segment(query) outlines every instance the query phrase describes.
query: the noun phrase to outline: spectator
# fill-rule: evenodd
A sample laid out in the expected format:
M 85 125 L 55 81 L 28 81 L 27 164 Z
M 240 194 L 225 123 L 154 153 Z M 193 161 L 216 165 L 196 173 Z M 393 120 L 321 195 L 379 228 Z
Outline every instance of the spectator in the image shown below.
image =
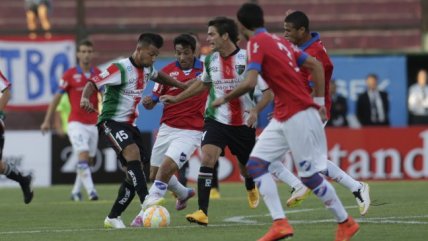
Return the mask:
M 336 92 L 336 88 L 337 88 L 335 81 L 331 81 L 330 84 L 330 94 L 332 102 L 330 113 L 330 121 L 327 122 L 327 126 L 340 127 L 344 127 L 348 126 L 347 115 L 348 110 L 347 107 L 347 99 L 341 95 Z
M 409 91 L 408 103 L 408 107 L 410 114 L 410 119 L 409 124 L 428 124 L 428 86 L 426 85 L 427 79 L 427 71 L 424 69 L 419 69 L 417 76 L 417 82 L 410 86 Z
M 44 36 L 48 39 L 52 37 L 50 32 L 51 26 L 48 16 L 49 12 L 51 8 L 51 0 L 25 0 L 25 4 L 27 23 L 27 27 L 29 31 L 29 38 L 34 40 L 37 36 L 37 21 L 39 21 L 42 28 L 44 32 Z
M 357 117 L 362 126 L 389 126 L 389 115 L 388 117 L 389 109 L 389 104 L 388 95 L 386 92 L 378 90 L 377 86 L 378 78 L 377 74 L 369 74 L 366 79 L 367 89 L 364 93 L 360 94 L 357 101 Z

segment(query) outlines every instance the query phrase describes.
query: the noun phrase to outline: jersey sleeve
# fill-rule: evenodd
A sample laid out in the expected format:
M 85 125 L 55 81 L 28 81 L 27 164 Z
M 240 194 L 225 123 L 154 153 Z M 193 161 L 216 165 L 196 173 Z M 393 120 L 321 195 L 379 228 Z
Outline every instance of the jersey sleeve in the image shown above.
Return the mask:
M 6 80 L 6 78 L 0 71 L 0 91 L 3 92 L 5 91 L 3 90 L 6 90 L 11 84 L 7 78 Z
M 209 71 L 210 71 L 210 67 L 211 63 L 212 55 L 208 55 L 205 59 L 204 66 L 202 74 L 198 75 L 197 78 L 199 80 L 205 83 L 211 83 L 212 81 L 211 75 Z
M 151 98 L 154 102 L 158 102 L 160 96 L 165 94 L 167 87 L 164 85 L 160 84 L 156 82 L 155 83 L 155 84 L 152 91 Z
M 250 40 L 247 44 L 247 52 L 248 62 L 247 71 L 251 70 L 255 70 L 260 73 L 261 73 L 261 65 L 263 61 L 264 55 L 263 51 L 261 50 L 260 45 L 258 40 Z
M 111 64 L 106 70 L 102 72 L 98 75 L 91 79 L 93 83 L 97 86 L 98 89 L 105 85 L 118 85 L 123 84 L 125 78 L 122 78 L 121 74 L 121 70 L 122 66 L 118 64 Z

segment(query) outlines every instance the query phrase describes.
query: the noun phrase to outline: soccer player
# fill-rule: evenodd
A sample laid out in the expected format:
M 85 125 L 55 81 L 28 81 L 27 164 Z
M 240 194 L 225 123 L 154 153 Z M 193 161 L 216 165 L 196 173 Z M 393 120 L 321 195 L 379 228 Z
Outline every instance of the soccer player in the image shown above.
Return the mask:
M 294 162 L 303 183 L 324 203 L 325 207 L 331 211 L 339 224 L 335 240 L 348 240 L 359 230 L 359 226 L 345 210 L 333 187 L 320 173 L 327 165 L 327 144 L 322 121 L 326 119 L 326 110 L 324 104 L 324 74 L 322 65 L 312 57 L 301 51 L 282 37 L 269 34 L 264 27 L 263 11 L 257 4 L 245 3 L 237 12 L 241 33 L 249 39 L 247 51 L 249 55 L 248 62 L 248 73 L 245 80 L 236 89 L 212 102 L 212 106 L 217 107 L 229 102 L 251 90 L 257 82 L 257 78 L 260 73 L 274 93 L 275 97 L 274 117 L 263 131 L 251 153 L 247 166 L 249 173 L 253 176 L 274 221 L 272 227 L 259 241 L 276 240 L 293 236 L 293 229 L 286 219 L 279 197 L 276 185 L 268 169 L 270 163 L 281 160 L 285 153 L 291 149 Z M 314 101 L 307 91 L 299 66 L 303 66 L 310 71 L 314 85 Z
M 297 46 L 303 51 L 315 58 L 322 63 L 324 69 L 325 83 L 325 105 L 327 112 L 327 121 L 330 117 L 331 104 L 330 89 L 330 81 L 332 78 L 333 68 L 333 64 L 330 59 L 322 42 L 321 42 L 319 33 L 315 32 L 310 32 L 309 27 L 309 20 L 305 13 L 298 11 L 294 11 L 286 16 L 284 22 L 284 34 L 285 38 Z M 352 192 L 356 199 L 359 209 L 361 215 L 366 215 L 370 205 L 369 186 L 367 183 L 359 182 L 354 179 L 332 162 L 328 160 L 327 165 L 327 169 L 323 170 L 322 173 L 348 189 Z M 308 82 L 307 88 L 309 93 L 312 93 L 312 87 L 311 75 L 307 70 L 303 68 L 302 73 L 304 77 Z
M 51 119 L 63 95 L 67 93 L 71 107 L 71 111 L 68 120 L 68 135 L 74 152 L 77 153 L 78 160 L 75 183 L 71 192 L 71 199 L 75 201 L 80 201 L 82 197 L 80 189 L 82 183 L 86 190 L 89 200 L 94 201 L 99 198 L 93 182 L 89 163 L 92 163 L 97 151 L 98 133 L 96 125 L 98 114 L 97 112 L 88 113 L 80 107 L 80 101 L 82 94 L 83 88 L 89 80 L 99 74 L 100 70 L 92 65 L 93 53 L 93 43 L 89 40 L 83 40 L 78 44 L 77 53 L 78 65 L 68 70 L 63 74 L 58 91 L 55 95 L 48 108 L 43 122 L 40 127 L 43 134 L 47 131 L 51 129 Z M 89 99 L 94 106 L 98 106 L 98 97 L 96 92 Z
M 213 176 L 211 184 L 210 199 L 214 200 L 222 198 L 220 193 L 218 176 L 219 168 L 219 161 L 217 161 L 214 167 Z M 205 61 L 206 55 L 208 53 L 202 53 L 201 45 L 199 37 L 196 33 L 189 33 L 196 41 L 196 48 L 195 52 L 196 58 L 197 58 L 202 61 Z M 185 187 L 187 183 L 187 175 L 189 166 L 189 162 L 186 162 L 184 166 L 179 170 L 179 180 Z M 199 147 L 199 153 L 202 153 L 201 149 Z
M 236 155 L 240 165 L 241 174 L 245 179 L 245 184 L 247 191 L 250 208 L 257 208 L 259 201 L 259 195 L 253 179 L 248 175 L 245 165 L 255 141 L 255 132 L 254 123 L 247 123 L 249 119 L 254 120 L 259 112 L 272 99 L 272 92 L 265 86 L 261 87 L 263 94 L 262 100 L 256 105 L 253 97 L 253 93 L 249 93 L 242 97 L 218 109 L 214 109 L 210 105 L 214 99 L 231 91 L 242 81 L 245 75 L 246 63 L 246 52 L 240 49 L 236 44 L 238 36 L 237 24 L 231 19 L 223 17 L 218 17 L 208 22 L 208 35 L 207 40 L 214 52 L 205 58 L 205 67 L 201 79 L 193 83 L 188 89 L 176 96 L 164 95 L 159 98 L 166 103 L 176 103 L 195 95 L 209 88 L 209 95 L 205 117 L 204 132 L 202 136 L 202 157 L 198 180 L 198 200 L 199 210 L 186 216 L 187 220 L 202 225 L 208 225 L 208 214 L 209 198 L 215 164 L 226 146 L 231 150 L 232 154 Z
M 11 84 L 0 71 L 0 89 L 1 93 L 0 100 L 0 174 L 6 175 L 6 177 L 19 183 L 23 193 L 24 197 L 24 203 L 28 204 L 32 201 L 33 197 L 33 191 L 31 186 L 32 180 L 32 176 L 30 175 L 25 176 L 13 165 L 9 163 L 2 160 L 4 144 L 5 138 L 4 139 L 5 125 L 4 121 L 5 117 L 4 110 L 7 104 L 11 97 L 10 88 Z
M 180 183 L 174 173 L 181 169 L 191 156 L 200 143 L 204 121 L 203 115 L 207 96 L 207 91 L 179 103 L 164 106 L 161 120 L 161 124 L 152 150 L 150 164 L 151 164 L 150 179 L 154 181 L 143 204 L 143 209 L 134 219 L 131 226 L 136 227 L 142 226 L 142 217 L 145 209 L 150 206 L 154 205 L 158 205 L 164 202 L 164 196 L 167 190 L 172 191 L 177 198 L 176 205 L 176 210 L 181 210 L 187 207 L 187 200 L 195 195 L 195 190 L 191 188 L 187 188 Z M 203 72 L 203 63 L 195 56 L 196 44 L 195 38 L 188 34 L 181 34 L 174 39 L 174 47 L 177 60 L 165 66 L 162 71 L 179 81 L 185 83 L 194 79 Z M 159 97 L 164 94 L 177 95 L 183 91 L 173 87 L 162 85 L 156 83 L 151 96 L 146 96 L 143 100 L 143 104 L 146 109 L 152 109 L 159 101 Z
M 121 213 L 125 210 L 132 200 L 136 192 L 142 204 L 148 192 L 147 189 L 146 179 L 142 170 L 143 166 L 142 161 L 145 161 L 145 152 L 142 145 L 142 137 L 140 131 L 136 126 L 135 122 L 139 114 L 137 107 L 141 101 L 143 92 L 148 81 L 152 80 L 159 83 L 171 85 L 182 89 L 187 88 L 185 84 L 179 82 L 162 72 L 158 72 L 153 66 L 155 60 L 163 43 L 163 39 L 160 35 L 152 33 L 144 33 L 139 36 L 135 50 L 131 56 L 110 65 L 107 69 L 97 76 L 93 78 L 85 85 L 80 103 L 82 108 L 91 113 L 96 111 L 94 106 L 89 98 L 98 89 L 105 86 L 105 90 L 103 98 L 102 111 L 99 117 L 97 125 L 101 136 L 105 138 L 115 150 L 121 163 L 126 169 L 126 176 L 119 189 L 117 197 L 109 214 L 104 221 L 104 228 L 124 228 L 126 227 L 120 217 Z

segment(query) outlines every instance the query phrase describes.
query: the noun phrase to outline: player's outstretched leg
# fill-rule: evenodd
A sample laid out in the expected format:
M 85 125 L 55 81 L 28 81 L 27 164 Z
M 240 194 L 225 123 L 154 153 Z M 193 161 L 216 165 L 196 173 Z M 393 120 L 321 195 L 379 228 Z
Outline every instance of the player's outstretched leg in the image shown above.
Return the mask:
M 198 202 L 199 210 L 193 213 L 186 215 L 186 219 L 190 222 L 205 226 L 208 225 L 208 215 L 209 197 L 211 186 L 214 168 L 209 167 L 205 166 L 201 166 L 199 171 L 198 182 Z
M 122 213 L 129 205 L 132 201 L 135 195 L 135 191 L 134 186 L 129 182 L 131 181 L 125 179 L 122 183 L 119 189 L 116 200 L 115 201 L 109 214 L 104 221 L 104 227 L 107 228 L 113 228 L 117 229 L 124 228 L 126 227 L 121 218 L 120 217 Z
M 0 173 L 6 175 L 6 177 L 19 183 L 23 193 L 24 201 L 25 204 L 29 204 L 32 200 L 34 195 L 32 188 L 32 179 L 33 179 L 32 175 L 23 176 L 21 172 L 13 165 L 9 163 L 1 161 L 0 162 Z
M 271 216 L 273 220 L 273 223 L 269 231 L 258 241 L 278 240 L 291 237 L 293 236 L 293 229 L 285 216 L 284 211 L 282 207 L 277 188 L 276 184 L 268 170 L 269 162 L 254 157 L 250 157 L 247 166 L 248 174 L 253 177 L 259 188 L 260 193 L 264 201 L 270 212 Z
M 359 229 L 358 223 L 354 222 L 351 216 L 348 215 L 336 193 L 334 188 L 323 176 L 318 173 L 316 173 L 309 177 L 302 177 L 302 181 L 307 187 L 311 189 L 316 196 L 323 202 L 326 208 L 330 210 L 335 217 L 338 223 L 338 230 L 336 236 L 336 240 L 349 240 Z
M 359 207 L 360 214 L 364 216 L 367 213 L 371 203 L 369 192 L 369 186 L 367 183 L 359 182 L 350 176 L 335 164 L 329 160 L 327 163 L 327 170 L 322 173 L 331 178 L 349 190 L 353 193 Z

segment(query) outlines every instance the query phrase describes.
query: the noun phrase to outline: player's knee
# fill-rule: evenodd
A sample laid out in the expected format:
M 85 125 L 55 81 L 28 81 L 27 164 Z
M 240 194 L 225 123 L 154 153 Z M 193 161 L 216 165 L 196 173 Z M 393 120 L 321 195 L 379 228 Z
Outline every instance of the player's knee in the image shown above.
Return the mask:
M 250 176 L 254 178 L 256 178 L 268 173 L 268 168 L 270 163 L 261 159 L 254 157 L 250 157 L 250 158 L 246 165 L 247 171 Z
M 309 177 L 301 177 L 301 179 L 302 183 L 310 189 L 313 190 L 317 187 L 322 183 L 324 179 L 319 173 L 315 173 L 315 174 Z
M 130 145 L 129 145 L 124 148 L 122 152 L 122 154 L 127 161 L 138 160 L 140 159 L 140 152 L 138 147 L 135 143 Z

